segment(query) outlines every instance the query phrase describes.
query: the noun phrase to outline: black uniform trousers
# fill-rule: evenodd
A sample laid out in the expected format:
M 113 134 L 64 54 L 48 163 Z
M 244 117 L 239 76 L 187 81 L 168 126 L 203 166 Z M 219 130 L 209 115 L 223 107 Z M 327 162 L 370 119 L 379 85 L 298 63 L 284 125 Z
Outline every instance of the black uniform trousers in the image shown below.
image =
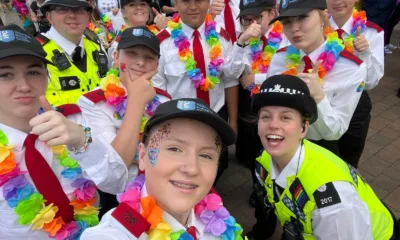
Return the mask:
M 362 153 L 365 146 L 365 142 L 367 137 L 371 116 L 370 114 L 372 107 L 371 99 L 366 91 L 363 91 L 362 95 L 351 120 L 349 127 L 346 133 L 340 138 L 339 143 L 339 149 L 340 157 L 345 161 L 354 167 L 357 168 Z

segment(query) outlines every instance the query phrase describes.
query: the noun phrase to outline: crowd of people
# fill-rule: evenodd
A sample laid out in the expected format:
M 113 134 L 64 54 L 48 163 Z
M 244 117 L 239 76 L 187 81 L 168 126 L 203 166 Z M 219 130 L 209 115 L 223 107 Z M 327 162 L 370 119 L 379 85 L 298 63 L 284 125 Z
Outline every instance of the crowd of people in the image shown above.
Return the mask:
M 364 0 L 367 12 L 356 9 L 358 0 L 260 0 L 176 0 L 161 2 L 150 0 L 37 0 L 30 5 L 31 13 L 24 0 L 15 0 L 10 3 L 26 20 L 22 27 L 7 25 L 0 28 L 0 192 L 0 239 L 48 239 L 67 240 L 192 239 L 263 240 L 271 237 L 278 226 L 282 229 L 282 239 L 400 240 L 400 222 L 374 192 L 357 170 L 368 132 L 372 106 L 368 91 L 377 86 L 384 75 L 384 55 L 388 53 L 390 36 L 398 16 L 398 6 L 381 3 L 384 10 L 395 9 L 392 15 L 368 11 L 374 5 Z M 249 202 L 254 208 L 257 222 L 249 232 L 244 233 L 241 226 L 223 205 L 223 200 L 214 188 L 229 165 L 228 148 L 235 144 L 236 157 L 252 172 L 253 187 Z M 39 32 L 28 26 L 27 21 L 38 23 Z

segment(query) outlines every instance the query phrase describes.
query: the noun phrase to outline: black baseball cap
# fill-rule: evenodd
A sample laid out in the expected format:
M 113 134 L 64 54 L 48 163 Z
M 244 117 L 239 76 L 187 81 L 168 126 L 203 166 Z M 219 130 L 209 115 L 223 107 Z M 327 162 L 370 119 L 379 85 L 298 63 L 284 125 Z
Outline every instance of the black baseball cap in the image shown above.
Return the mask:
M 121 0 L 121 8 L 122 8 L 127 4 L 133 2 L 135 2 L 135 0 Z M 152 0 L 139 0 L 145 2 L 149 4 L 149 6 L 152 6 Z
M 276 0 L 241 0 L 239 5 L 240 11 L 238 18 L 242 16 L 249 15 L 256 16 L 260 16 L 263 11 L 267 8 L 277 7 L 276 6 Z
M 75 7 L 84 7 L 88 9 L 88 11 L 92 11 L 93 9 L 92 5 L 86 0 L 46 0 L 42 6 L 41 7 L 42 10 L 44 11 L 48 11 L 50 7 L 56 6 Z
M 310 124 L 314 123 L 318 118 L 317 105 L 315 101 L 311 96 L 308 86 L 301 79 L 296 76 L 288 75 L 275 75 L 265 80 L 261 86 L 259 93 L 254 96 L 252 102 L 252 109 L 256 114 L 262 107 L 269 106 L 281 106 L 295 109 L 299 111 L 303 116 L 310 119 Z
M 315 9 L 322 10 L 323 10 L 327 9 L 327 5 L 326 0 L 281 0 L 279 11 L 279 15 L 269 23 L 271 24 L 275 22 L 276 21 L 284 19 L 282 18 L 300 16 L 305 14 Z
M 124 49 L 140 45 L 145 46 L 149 48 L 155 52 L 159 57 L 160 55 L 160 42 L 158 38 L 155 34 L 148 30 L 146 26 L 143 26 L 139 27 L 133 27 L 125 29 L 123 32 L 117 48 L 120 49 Z
M 48 64 L 53 64 L 46 59 L 47 54 L 44 50 L 42 46 L 39 41 L 38 41 L 32 36 L 27 33 L 22 29 L 16 25 L 9 25 L 0 28 L 0 60 L 8 57 L 17 56 L 33 56 L 38 58 L 42 60 Z
M 168 120 L 180 118 L 197 120 L 213 128 L 219 135 L 224 145 L 227 146 L 234 144 L 236 140 L 236 134 L 226 121 L 210 108 L 200 99 L 188 98 L 184 98 L 170 101 L 160 104 L 152 116 L 148 121 L 144 129 L 142 140 L 142 142 L 145 142 L 147 137 L 149 137 L 149 133 L 152 127 L 158 124 Z

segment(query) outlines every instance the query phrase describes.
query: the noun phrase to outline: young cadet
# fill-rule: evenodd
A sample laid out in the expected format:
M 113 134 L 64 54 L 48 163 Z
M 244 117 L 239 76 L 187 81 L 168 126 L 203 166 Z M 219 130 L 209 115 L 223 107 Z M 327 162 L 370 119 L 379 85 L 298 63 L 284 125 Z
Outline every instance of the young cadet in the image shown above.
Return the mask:
M 318 120 L 311 126 L 306 138 L 338 155 L 338 139 L 346 132 L 363 90 L 367 72 L 365 63 L 354 55 L 345 50 L 343 43 L 336 32 L 325 35 L 324 30 L 329 24 L 326 9 L 326 0 L 300 0 L 296 1 L 281 1 L 280 15 L 272 21 L 281 20 L 283 27 L 283 32 L 292 45 L 277 52 L 272 59 L 268 72 L 268 76 L 280 74 L 287 74 L 296 75 L 305 81 L 310 89 L 311 95 L 317 103 L 319 116 Z
M 211 0 L 210 13 L 214 18 L 218 25 L 226 30 L 229 34 L 232 43 L 235 43 L 237 41 L 238 37 L 242 31 L 240 23 L 238 20 L 238 16 L 240 12 L 239 6 L 240 4 L 240 0 Z
M 256 171 L 257 178 L 266 192 L 265 206 L 270 215 L 276 214 L 283 228 L 283 234 L 282 239 L 312 239 L 335 240 L 339 239 L 366 240 L 391 240 L 400 238 L 398 223 L 387 207 L 381 202 L 371 188 L 352 166 L 346 163 L 331 152 L 305 139 L 310 126 L 317 121 L 319 112 L 316 102 L 304 80 L 295 76 L 285 75 L 276 75 L 269 78 L 261 85 L 260 93 L 254 96 L 252 104 L 253 111 L 258 113 L 258 133 L 265 150 L 257 160 Z
M 107 77 L 102 80 L 100 89 L 95 90 L 84 95 L 79 99 L 78 104 L 82 110 L 82 113 L 92 130 L 93 138 L 100 138 L 111 144 L 116 151 L 107 157 L 122 159 L 128 169 L 128 177 L 124 176 L 125 178 L 120 186 L 115 186 L 120 193 L 123 190 L 127 181 L 135 177 L 138 173 L 137 156 L 135 156 L 143 128 L 148 118 L 153 114 L 155 109 L 162 103 L 172 98 L 164 91 L 153 87 L 150 82 L 150 78 L 156 73 L 160 56 L 159 41 L 157 37 L 144 26 L 143 27 L 127 28 L 122 34 L 115 57 L 115 62 L 119 67 L 120 72 L 116 69 L 112 69 L 107 73 Z M 118 205 L 115 195 L 101 194 L 101 214 Z
M 327 0 L 327 5 L 330 15 L 331 13 L 330 23 L 333 29 L 338 32 L 340 38 L 344 40 L 346 49 L 357 56 L 367 64 L 367 77 L 365 81 L 365 90 L 370 90 L 377 86 L 384 73 L 384 32 L 379 26 L 367 20 L 365 12 L 353 10 L 355 3 L 359 0 Z M 372 108 L 372 104 L 367 91 L 363 91 L 359 102 L 350 123 L 349 128 L 345 134 L 339 139 L 339 147 L 340 157 L 357 168 L 357 166 L 365 145 L 371 117 L 370 114 Z
M 55 64 L 47 67 L 50 73 L 50 82 L 46 93 L 46 97 L 52 105 L 56 106 L 68 103 L 76 103 L 79 97 L 83 94 L 99 86 L 100 78 L 104 77 L 108 69 L 108 61 L 105 52 L 102 48 L 100 41 L 97 42 L 84 34 L 86 27 L 89 22 L 90 12 L 93 10 L 91 5 L 85 0 L 47 0 L 42 6 L 48 20 L 52 26 L 50 30 L 42 35 L 38 35 L 37 38 L 42 44 L 44 49 L 47 53 L 47 59 Z
M 95 140 L 91 141 L 90 128 L 84 128 L 63 117 L 68 114 L 71 118 L 86 126 L 80 115 L 73 113 L 79 113 L 79 109 L 74 105 L 64 105 L 54 111 L 44 96 L 48 83 L 48 78 L 46 53 L 39 42 L 15 25 L 11 25 L 0 29 L 0 99 L 2 103 L 0 107 L 0 209 L 1 213 L 0 228 L 0 239 L 28 239 L 39 240 L 55 238 L 60 239 L 78 239 L 83 230 L 98 223 L 98 208 L 94 207 L 96 200 L 96 186 L 103 191 L 112 192 L 116 191 L 115 186 L 121 185 L 120 178 L 126 178 L 126 168 L 122 160 L 102 159 L 114 150 L 105 141 Z M 45 112 L 39 111 L 41 107 Z
M 243 239 L 240 235 L 242 230 L 222 204 L 222 200 L 216 193 L 210 192 L 217 173 L 218 163 L 222 149 L 234 143 L 236 137 L 234 132 L 222 118 L 200 99 L 193 99 L 188 98 L 174 100 L 161 104 L 147 123 L 143 135 L 142 142 L 139 147 L 139 168 L 146 173 L 137 177 L 127 185 L 125 192 L 118 196 L 120 204 L 117 208 L 110 211 L 104 216 L 99 226 L 84 232 L 81 239 L 86 240 L 92 239 L 103 240 L 166 239 L 197 239 L 201 240 L 218 239 Z
M 223 28 L 217 29 L 216 23 L 210 14 L 207 14 L 210 4 L 208 0 L 179 0 L 175 2 L 175 7 L 180 15 L 176 15 L 169 23 L 168 28 L 160 32 L 158 36 L 161 40 L 161 54 L 159 70 L 153 81 L 153 85 L 168 92 L 174 99 L 186 97 L 201 99 L 222 117 L 228 121 L 233 129 L 237 130 L 238 106 L 238 79 L 242 72 L 244 67 L 243 63 L 244 49 L 236 44 L 232 45 L 227 33 Z M 219 173 L 217 179 L 227 167 L 228 162 L 227 153 L 222 154 L 224 160 L 220 161 Z M 254 36 L 251 33 L 241 35 L 244 43 L 250 38 Z

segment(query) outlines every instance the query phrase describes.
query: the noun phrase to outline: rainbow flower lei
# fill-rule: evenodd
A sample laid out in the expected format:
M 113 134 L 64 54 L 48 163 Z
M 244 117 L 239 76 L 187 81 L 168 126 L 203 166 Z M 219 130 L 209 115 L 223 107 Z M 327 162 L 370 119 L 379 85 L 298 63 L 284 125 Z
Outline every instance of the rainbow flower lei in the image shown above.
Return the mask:
M 365 11 L 357 11 L 354 7 L 352 16 L 353 20 L 352 23 L 351 34 L 344 39 L 344 43 L 345 47 L 346 50 L 352 53 L 354 52 L 353 45 L 353 41 L 356 37 L 357 28 L 360 27 L 361 27 L 361 33 L 363 33 L 366 29 L 367 28 L 366 24 L 367 20 L 366 13 Z
M 95 23 L 89 22 L 87 26 L 88 29 L 93 32 L 100 37 L 100 34 L 103 33 L 105 34 L 104 30 L 100 27 L 96 27 Z M 107 43 L 111 43 L 111 42 L 114 38 L 114 37 L 113 33 L 109 32 L 108 33 L 105 40 L 107 40 L 106 43 L 107 45 Z
M 131 182 L 127 185 L 124 192 L 117 195 L 117 198 L 120 203 L 125 202 L 139 213 L 141 208 L 142 210 L 141 214 L 151 225 L 150 229 L 148 232 L 148 239 L 151 240 L 161 239 L 180 240 L 185 239 L 189 240 L 193 239 L 186 231 L 182 230 L 176 232 L 172 232 L 171 226 L 161 218 L 163 210 L 158 206 L 154 198 L 150 196 L 141 199 L 141 191 L 145 182 L 145 175 L 140 174 Z M 222 199 L 216 194 L 210 193 L 197 204 L 194 211 L 196 216 L 206 225 L 205 232 L 217 237 L 220 237 L 225 240 L 244 240 L 241 236 L 243 229 L 229 213 L 227 209 L 222 204 Z
M 118 32 L 116 37 L 115 40 L 117 42 L 119 42 L 123 32 L 127 27 L 125 24 L 123 24 Z M 158 29 L 155 24 L 151 25 L 147 25 L 148 30 L 152 32 L 153 34 L 157 35 L 160 31 Z
M 251 63 L 252 74 L 261 73 L 267 73 L 270 64 L 273 56 L 278 50 L 281 43 L 283 39 L 282 24 L 277 20 L 273 25 L 271 30 L 268 35 L 268 43 L 265 47 L 263 51 L 260 47 L 260 39 L 255 38 L 249 39 L 249 44 L 251 51 L 252 65 Z M 261 86 L 254 84 L 247 89 L 251 92 L 251 96 L 258 93 Z
M 19 164 L 15 162 L 15 156 L 13 152 L 13 146 L 8 146 L 8 139 L 4 132 L 0 130 L 0 187 L 3 186 L 3 195 L 9 206 L 14 209 L 19 218 L 18 223 L 22 225 L 31 225 L 33 230 L 38 230 L 42 229 L 49 234 L 49 237 L 59 240 L 68 239 L 74 240 L 79 239 L 82 232 L 90 226 L 96 226 L 99 222 L 98 216 L 99 210 L 94 207 L 96 190 L 95 184 L 91 181 L 79 176 L 82 172 L 78 163 L 73 159 L 68 156 L 68 152 L 64 146 L 57 146 L 52 148 L 54 154 L 64 168 L 61 174 L 64 178 L 74 180 L 71 185 L 75 189 L 72 195 L 76 198 L 69 203 L 74 207 L 74 219 L 76 220 L 66 224 L 61 217 L 54 218 L 59 208 L 51 203 L 44 207 L 45 200 L 41 194 L 36 191 L 34 186 L 27 180 L 26 176 L 27 172 L 20 169 Z
M 193 57 L 193 53 L 190 49 L 191 45 L 187 36 L 185 36 L 183 32 L 179 14 L 175 14 L 172 19 L 168 24 L 168 26 L 171 30 L 171 36 L 174 41 L 174 45 L 179 49 L 179 55 L 181 60 L 185 65 L 188 77 L 192 80 L 196 88 L 199 88 L 204 91 L 207 91 L 214 88 L 220 81 L 219 77 L 224 60 L 221 58 L 222 48 L 219 38 L 219 34 L 216 30 L 216 23 L 210 14 L 207 15 L 205 21 L 205 34 L 207 43 L 211 48 L 209 52 L 210 63 L 208 64 L 209 75 L 204 77 L 200 69 L 196 67 L 197 64 Z
M 342 40 L 338 36 L 338 32 L 332 32 L 327 35 L 327 42 L 325 46 L 325 50 L 319 56 L 317 60 L 322 62 L 318 72 L 320 84 L 322 80 L 328 72 L 330 72 L 340 57 L 340 53 L 344 50 L 345 47 Z M 299 50 L 290 45 L 287 50 L 286 62 L 286 66 L 288 70 L 281 74 L 294 75 L 294 76 L 298 75 L 298 67 L 302 60 Z
M 112 24 L 111 19 L 105 14 L 101 14 L 100 19 L 105 25 L 108 30 L 108 32 L 107 39 L 110 44 L 115 37 L 115 31 Z

